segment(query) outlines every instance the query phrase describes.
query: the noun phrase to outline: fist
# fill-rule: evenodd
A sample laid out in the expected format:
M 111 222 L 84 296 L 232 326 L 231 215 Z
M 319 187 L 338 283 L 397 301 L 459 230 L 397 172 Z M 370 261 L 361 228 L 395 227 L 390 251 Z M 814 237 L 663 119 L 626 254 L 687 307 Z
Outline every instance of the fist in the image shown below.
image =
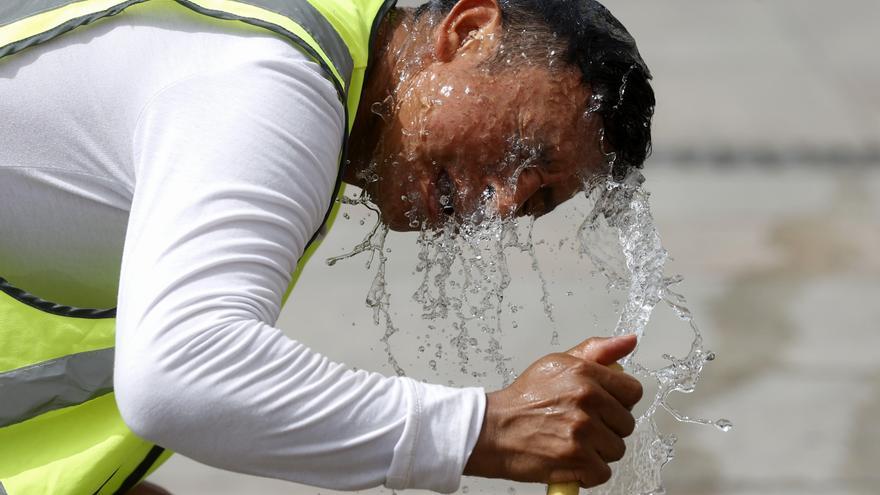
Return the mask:
M 483 428 L 464 474 L 529 482 L 557 483 L 576 482 L 585 488 L 605 483 L 611 476 L 609 463 L 620 460 L 625 452 L 624 438 L 633 432 L 636 423 L 630 411 L 642 396 L 642 386 L 636 379 L 620 370 L 608 367 L 634 350 L 637 341 L 634 336 L 607 339 L 592 338 L 564 353 L 551 354 L 535 362 L 508 388 L 489 394 Z

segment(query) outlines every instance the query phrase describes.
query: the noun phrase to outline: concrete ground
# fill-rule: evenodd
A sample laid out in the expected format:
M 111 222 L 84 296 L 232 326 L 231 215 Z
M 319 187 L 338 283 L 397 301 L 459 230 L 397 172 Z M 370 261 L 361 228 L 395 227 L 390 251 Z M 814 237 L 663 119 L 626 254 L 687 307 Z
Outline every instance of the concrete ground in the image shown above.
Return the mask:
M 645 168 L 656 220 L 665 245 L 675 258 L 669 270 L 685 276 L 681 286 L 717 360 L 709 366 L 695 394 L 676 398 L 676 405 L 696 416 L 731 418 L 736 427 L 729 433 L 662 420 L 662 428 L 678 435 L 677 457 L 664 471 L 668 492 L 674 495 L 732 494 L 880 494 L 880 337 L 877 333 L 880 314 L 880 96 L 880 64 L 876 55 L 880 3 L 863 0 L 737 0 L 658 0 L 650 2 L 606 1 L 634 34 L 655 75 L 658 98 L 655 156 Z M 329 269 L 319 261 L 357 243 L 365 228 L 357 222 L 362 213 L 351 209 L 352 220 L 341 220 L 301 281 L 278 324 L 291 336 L 344 363 L 386 373 L 390 372 L 378 341 L 382 329 L 373 326 L 363 301 L 372 276 L 358 259 Z M 556 310 L 555 325 L 544 318 L 527 258 L 513 258 L 511 296 L 526 306 L 504 344 L 518 370 L 543 353 L 559 349 L 549 343 L 554 328 L 563 346 L 609 330 L 611 301 L 574 254 L 539 252 Z M 219 471 L 177 456 L 151 478 L 176 494 L 307 494 L 335 492 Z M 415 243 L 412 236 L 393 236 L 389 283 L 403 323 L 412 335 L 423 335 L 417 319 L 408 319 Z M 648 332 L 654 343 L 644 354 L 681 350 L 687 330 L 665 310 L 658 310 Z M 577 227 L 577 205 L 539 221 L 537 238 L 560 239 Z M 542 493 L 542 487 L 466 479 L 469 493 Z M 432 374 L 417 358 L 409 361 L 416 377 L 465 384 L 461 377 Z M 400 356 L 417 354 L 403 336 L 395 349 Z M 380 488 L 365 493 L 390 493 Z

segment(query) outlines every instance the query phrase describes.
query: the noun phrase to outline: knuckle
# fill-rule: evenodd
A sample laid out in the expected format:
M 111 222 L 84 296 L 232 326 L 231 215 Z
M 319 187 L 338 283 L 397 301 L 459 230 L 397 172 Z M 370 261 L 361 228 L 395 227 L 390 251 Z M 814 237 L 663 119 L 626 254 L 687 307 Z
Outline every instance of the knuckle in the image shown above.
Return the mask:
M 571 356 L 565 353 L 559 352 L 555 352 L 547 355 L 542 359 L 557 362 L 567 362 L 571 360 Z
M 574 393 L 579 402 L 588 401 L 592 399 L 596 394 L 595 386 L 591 383 L 587 382 L 582 382 L 575 388 Z
M 578 376 L 587 376 L 589 373 L 590 363 L 585 361 L 579 360 L 569 361 L 567 365 L 568 371 Z
M 581 411 L 576 412 L 570 420 L 571 424 L 571 432 L 576 436 L 584 433 L 592 427 L 593 419 L 591 416 Z
M 549 365 L 553 367 L 557 367 L 562 363 L 566 363 L 566 355 L 559 353 L 553 353 L 545 355 L 533 363 L 533 367 L 540 367 Z

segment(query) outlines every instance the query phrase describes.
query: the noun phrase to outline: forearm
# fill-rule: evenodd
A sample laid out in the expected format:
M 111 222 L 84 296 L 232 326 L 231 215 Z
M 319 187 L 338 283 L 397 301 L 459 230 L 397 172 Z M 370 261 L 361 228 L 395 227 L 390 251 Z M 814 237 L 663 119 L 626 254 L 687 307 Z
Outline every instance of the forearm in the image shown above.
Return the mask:
M 122 344 L 116 381 L 119 407 L 127 423 L 141 436 L 204 463 L 231 470 L 335 489 L 363 489 L 384 484 L 394 489 L 423 488 L 449 492 L 455 489 L 482 422 L 483 396 L 482 389 L 456 389 L 422 384 L 406 378 L 388 378 L 364 371 L 352 371 L 281 335 L 281 331 L 256 321 L 235 321 L 220 325 L 183 324 L 174 330 L 175 336 L 164 343 L 153 343 L 146 348 L 136 341 Z

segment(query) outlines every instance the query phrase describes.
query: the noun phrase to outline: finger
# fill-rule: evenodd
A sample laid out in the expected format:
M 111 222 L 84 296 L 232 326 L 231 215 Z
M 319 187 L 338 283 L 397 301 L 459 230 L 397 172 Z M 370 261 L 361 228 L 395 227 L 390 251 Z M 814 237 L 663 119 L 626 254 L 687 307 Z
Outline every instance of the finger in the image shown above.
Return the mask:
M 643 389 L 641 384 L 637 379 L 630 375 L 623 372 L 613 370 L 606 367 L 593 365 L 588 369 L 589 376 L 626 408 L 630 408 L 636 404 L 641 398 L 643 393 Z
M 615 433 L 605 424 L 601 422 L 595 422 L 592 427 L 589 435 L 587 441 L 592 443 L 594 449 L 605 462 L 608 463 L 619 461 L 625 453 L 626 448 L 625 443 L 622 438 Z
M 632 434 L 635 428 L 635 420 L 631 412 L 609 393 L 604 390 L 598 393 L 606 395 L 596 404 L 601 404 L 598 411 L 602 421 L 613 433 L 619 437 L 627 437 Z
M 604 338 L 598 337 L 590 338 L 567 351 L 568 354 L 581 359 L 598 363 L 604 365 L 610 365 L 628 355 L 634 350 L 637 343 L 637 339 L 635 335 L 625 335 L 627 336 Z
M 607 463 L 602 460 L 598 453 L 592 450 L 586 454 L 587 460 L 578 471 L 578 479 L 582 487 L 589 488 L 600 485 L 606 482 L 611 478 L 612 472 Z
M 630 410 L 619 403 L 620 402 L 616 402 L 607 404 L 600 414 L 603 421 L 614 433 L 623 438 L 630 436 L 634 430 L 636 425 L 635 420 Z

